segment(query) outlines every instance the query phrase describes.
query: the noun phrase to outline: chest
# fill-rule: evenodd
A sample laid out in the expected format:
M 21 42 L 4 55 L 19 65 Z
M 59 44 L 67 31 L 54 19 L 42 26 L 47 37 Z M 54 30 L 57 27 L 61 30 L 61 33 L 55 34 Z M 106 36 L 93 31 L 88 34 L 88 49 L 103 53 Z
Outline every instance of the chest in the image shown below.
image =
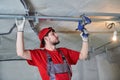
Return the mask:
M 60 53 L 56 51 L 57 52 L 48 52 L 47 55 L 48 53 L 51 58 L 54 64 L 63 63 L 62 53 L 61 55 Z M 48 59 L 48 56 L 46 56 L 46 59 Z

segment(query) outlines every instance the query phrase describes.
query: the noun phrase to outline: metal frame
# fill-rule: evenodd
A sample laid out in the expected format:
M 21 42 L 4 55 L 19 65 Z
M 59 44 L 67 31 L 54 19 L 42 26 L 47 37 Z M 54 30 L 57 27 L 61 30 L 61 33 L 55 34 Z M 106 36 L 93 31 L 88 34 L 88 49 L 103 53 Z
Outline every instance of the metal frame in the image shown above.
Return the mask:
M 28 16 L 21 14 L 22 15 L 18 14 L 0 14 L 0 19 L 13 19 L 17 18 L 18 19 L 22 19 L 24 16 L 27 20 L 31 20 L 42 19 L 46 19 L 55 20 L 68 21 L 76 21 L 83 20 L 81 18 L 69 17 L 59 17 L 45 16 Z
M 24 17 L 28 20 L 35 20 L 33 21 L 41 19 L 46 19 L 58 21 L 78 21 L 82 20 L 81 17 L 75 17 L 61 16 L 43 16 L 36 14 L 32 15 L 18 14 L 0 14 L 0 19 L 16 19 L 14 18 L 22 19 L 22 17 Z M 112 16 L 115 18 L 107 19 L 103 19 L 91 18 L 93 22 L 94 21 L 120 21 L 120 17 L 116 17 L 117 16 L 111 15 Z M 105 15 L 107 16 L 107 14 Z M 117 15 L 119 14 L 115 14 Z M 111 14 L 108 14 L 109 15 Z M 120 13 L 119 15 L 120 16 Z

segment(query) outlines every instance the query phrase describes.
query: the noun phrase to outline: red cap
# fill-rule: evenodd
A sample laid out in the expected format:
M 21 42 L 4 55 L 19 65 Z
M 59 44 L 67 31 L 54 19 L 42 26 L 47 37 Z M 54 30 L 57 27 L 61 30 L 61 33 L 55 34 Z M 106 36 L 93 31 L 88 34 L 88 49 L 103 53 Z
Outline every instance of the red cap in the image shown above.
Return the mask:
M 50 30 L 55 30 L 51 28 L 53 27 L 47 27 L 49 28 L 45 28 L 40 31 L 38 35 L 39 38 L 41 42 L 40 47 L 41 48 L 45 47 L 44 46 L 43 42 L 42 44 L 43 39 L 46 35 L 47 33 L 48 35 L 48 32 L 52 31 Z

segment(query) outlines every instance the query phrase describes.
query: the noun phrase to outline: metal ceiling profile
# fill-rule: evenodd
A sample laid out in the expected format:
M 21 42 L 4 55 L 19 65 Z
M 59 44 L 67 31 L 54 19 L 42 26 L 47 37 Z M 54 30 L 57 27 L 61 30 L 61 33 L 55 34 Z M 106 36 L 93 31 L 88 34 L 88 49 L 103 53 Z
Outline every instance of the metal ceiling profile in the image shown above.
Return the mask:
M 58 21 L 78 21 L 82 20 L 81 17 L 75 17 L 61 16 L 42 16 L 37 13 L 38 12 L 34 12 L 33 11 L 34 15 L 27 15 L 13 14 L 0 14 L 0 19 L 13 19 L 17 18 L 18 19 L 22 19 L 22 17 L 24 17 L 28 20 L 36 21 L 34 20 L 39 19 L 46 19 Z M 120 21 L 120 17 L 118 17 L 116 18 L 106 19 L 102 18 L 104 19 L 91 18 L 93 22 L 94 21 Z M 120 15 L 120 14 L 114 14 L 110 16 L 116 17 L 116 15 Z M 104 13 L 106 16 L 110 14 L 108 13 Z M 90 14 L 90 16 L 95 16 L 96 15 L 92 15 Z M 84 14 L 88 16 L 89 16 L 88 14 Z M 104 15 L 100 15 L 98 16 L 102 16 Z
M 83 20 L 81 18 L 69 17 L 57 17 L 53 16 L 55 17 L 49 16 L 33 16 L 21 15 L 17 14 L 19 15 L 13 14 L 0 14 L 0 19 L 13 19 L 17 18 L 18 19 L 22 19 L 24 16 L 27 20 L 31 20 L 34 21 L 36 19 L 46 19 L 55 20 L 58 21 L 56 20 L 60 21 L 58 20 L 65 21 L 76 21 Z

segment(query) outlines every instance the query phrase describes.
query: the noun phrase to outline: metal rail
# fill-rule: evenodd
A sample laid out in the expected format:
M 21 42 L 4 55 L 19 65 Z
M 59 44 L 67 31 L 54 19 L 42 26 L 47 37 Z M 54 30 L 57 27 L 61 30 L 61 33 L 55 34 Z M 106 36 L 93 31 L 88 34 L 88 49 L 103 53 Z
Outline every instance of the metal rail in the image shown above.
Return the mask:
M 45 19 L 56 20 L 69 21 L 76 21 L 83 20 L 81 18 L 69 17 L 59 17 L 45 16 L 28 16 L 21 14 L 23 15 L 17 14 L 19 15 L 15 14 L 0 14 L 0 19 L 13 19 L 17 18 L 18 19 L 22 19 L 24 17 L 28 20 L 35 20 L 36 18 L 39 19 Z
M 22 17 L 24 17 L 28 20 L 35 20 L 33 21 L 41 19 L 45 19 L 48 20 L 46 19 L 57 21 L 79 21 L 83 19 L 80 17 L 75 17 L 61 16 L 43 16 L 39 15 L 41 16 L 37 15 L 33 16 L 30 15 L 28 16 L 24 14 L 0 14 L 0 19 L 13 19 L 17 18 L 18 19 L 22 19 Z M 120 21 L 120 17 L 116 17 L 114 18 L 108 19 L 106 19 L 102 18 L 104 19 L 95 18 L 91 18 L 93 22 L 94 21 Z

